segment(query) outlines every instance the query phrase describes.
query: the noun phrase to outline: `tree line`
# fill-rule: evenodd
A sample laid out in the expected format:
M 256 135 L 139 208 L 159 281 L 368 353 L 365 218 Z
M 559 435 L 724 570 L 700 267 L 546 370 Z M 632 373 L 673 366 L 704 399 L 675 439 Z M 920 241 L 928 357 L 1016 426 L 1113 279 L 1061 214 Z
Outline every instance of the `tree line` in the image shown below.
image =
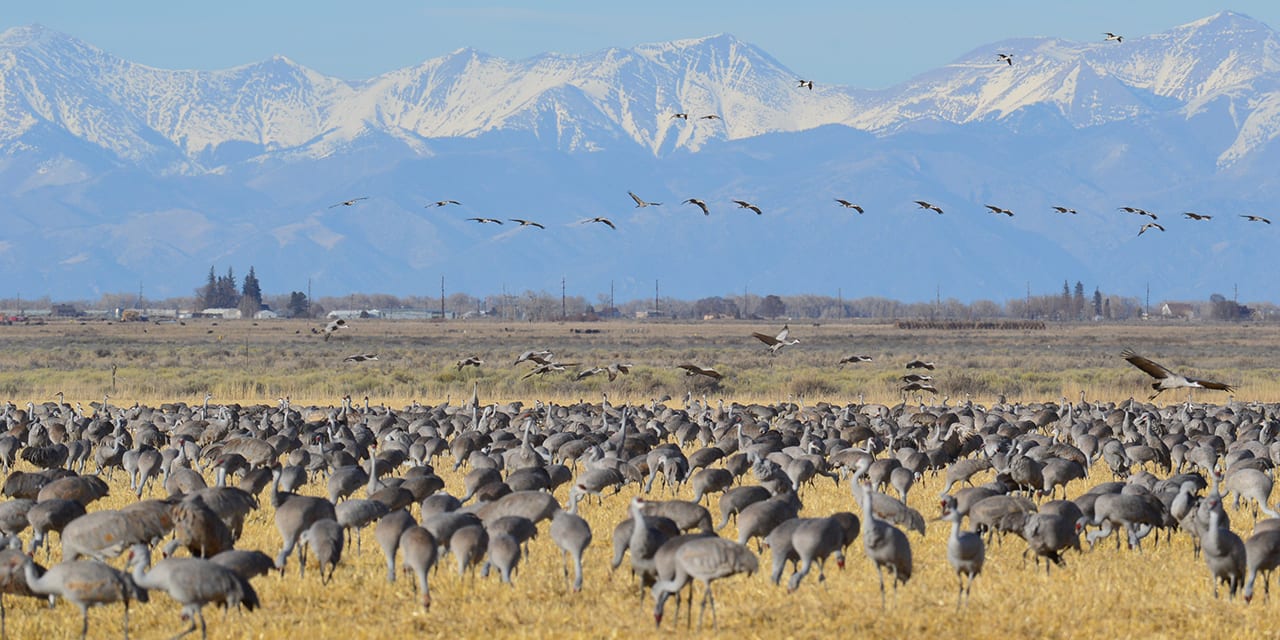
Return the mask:
M 480 296 L 457 292 L 444 297 L 357 293 L 311 299 L 302 291 L 265 295 L 253 265 L 241 281 L 229 266 L 221 276 L 213 265 L 192 297 L 149 301 L 138 294 L 105 294 L 96 303 L 85 301 L 68 303 L 81 309 L 158 308 L 202 311 L 211 308 L 239 308 L 243 317 L 251 317 L 264 308 L 286 317 L 322 317 L 332 310 L 420 310 L 455 317 L 497 319 L 507 321 L 535 321 L 582 320 L 645 316 L 680 319 L 774 320 L 779 319 L 835 320 L 844 319 L 894 320 L 909 319 L 973 321 L 991 319 L 1067 322 L 1131 320 L 1149 314 L 1160 317 L 1160 306 L 1149 310 L 1139 297 L 1105 293 L 1097 286 L 1089 295 L 1083 283 L 1064 281 L 1060 292 L 1016 297 L 1001 302 L 983 299 L 966 302 L 951 298 L 911 302 L 876 296 L 850 298 L 813 294 L 730 294 L 688 300 L 670 297 L 636 299 L 614 304 L 608 294 L 598 294 L 593 301 L 583 296 L 530 290 Z M 1254 319 L 1280 319 L 1280 308 L 1270 303 L 1239 304 L 1214 292 L 1207 302 L 1193 303 L 1195 319 L 1235 321 Z M 24 301 L 0 298 L 0 309 L 51 308 L 52 302 L 45 298 Z

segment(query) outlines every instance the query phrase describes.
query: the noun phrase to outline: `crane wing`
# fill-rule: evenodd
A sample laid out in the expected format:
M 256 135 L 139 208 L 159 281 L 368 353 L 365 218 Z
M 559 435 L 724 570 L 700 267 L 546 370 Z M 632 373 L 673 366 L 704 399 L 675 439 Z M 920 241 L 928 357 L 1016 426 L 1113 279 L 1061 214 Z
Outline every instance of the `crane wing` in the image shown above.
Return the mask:
M 1193 378 L 1187 378 L 1188 382 L 1206 389 L 1234 392 L 1235 388 L 1231 385 L 1223 383 Z
M 757 332 L 753 332 L 751 335 L 761 341 L 767 345 L 772 346 L 777 344 L 781 341 L 778 338 Z
M 1162 379 L 1176 375 L 1170 370 L 1163 366 L 1137 354 L 1129 349 L 1125 349 L 1121 354 L 1124 359 L 1134 366 L 1140 369 L 1156 379 Z

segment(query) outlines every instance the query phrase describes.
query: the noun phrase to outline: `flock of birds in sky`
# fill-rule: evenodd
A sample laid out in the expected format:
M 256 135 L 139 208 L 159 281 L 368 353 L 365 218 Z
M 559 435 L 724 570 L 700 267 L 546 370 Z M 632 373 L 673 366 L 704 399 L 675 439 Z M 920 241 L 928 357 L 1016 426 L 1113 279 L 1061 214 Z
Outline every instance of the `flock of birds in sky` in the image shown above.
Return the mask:
M 465 219 L 480 224 L 502 225 L 506 222 L 515 223 L 519 228 L 530 227 L 545 230 L 546 226 L 540 222 L 521 218 L 510 218 L 506 219 L 476 216 Z M 1142 208 L 1122 205 L 1118 210 L 1151 218 L 1150 222 L 1145 223 L 1139 228 L 1138 237 L 1149 231 L 1166 231 L 1165 227 L 1157 221 L 1160 216 Z M 602 216 L 595 216 L 581 219 L 571 224 L 582 225 L 600 224 L 616 231 L 617 225 L 612 219 Z M 739 209 L 744 209 L 763 216 L 761 207 L 747 200 L 733 199 L 732 203 Z M 863 206 L 847 199 L 835 198 L 835 202 L 841 207 L 863 214 L 866 210 Z M 681 203 L 696 206 L 705 215 L 710 215 L 711 209 L 704 200 L 692 196 Z M 941 206 L 925 200 L 914 200 L 915 204 L 921 209 L 939 214 L 945 213 Z M 629 195 L 635 203 L 636 208 L 662 206 L 662 202 L 649 202 L 629 190 Z M 992 214 L 1014 217 L 1014 211 L 999 205 L 985 204 Z M 1211 221 L 1214 216 L 1195 212 L 1184 212 L 1183 217 L 1189 221 Z M 427 209 L 461 205 L 458 200 L 446 199 L 427 204 Z M 1249 214 L 1239 214 L 1239 217 L 1249 222 L 1272 224 L 1268 218 Z M 329 208 L 355 205 L 369 198 L 364 196 L 333 204 Z M 1012 53 L 997 53 L 997 60 L 1011 67 L 1015 62 Z M 1058 213 L 1075 215 L 1079 212 L 1073 208 L 1054 204 L 1051 208 Z M 814 81 L 806 79 L 797 79 L 797 88 L 813 91 Z M 1106 31 L 1104 40 L 1118 43 L 1123 42 L 1123 36 Z M 671 115 L 669 119 L 690 120 L 689 112 L 678 112 Z M 695 120 L 722 120 L 721 115 L 707 114 L 695 118 Z

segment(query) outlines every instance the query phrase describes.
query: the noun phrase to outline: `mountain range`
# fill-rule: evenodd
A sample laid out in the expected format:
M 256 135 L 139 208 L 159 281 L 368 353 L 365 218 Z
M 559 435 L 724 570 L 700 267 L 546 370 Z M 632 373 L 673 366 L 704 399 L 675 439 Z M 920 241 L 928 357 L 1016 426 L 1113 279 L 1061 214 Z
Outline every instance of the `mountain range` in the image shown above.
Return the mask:
M 1242 300 L 1280 300 L 1280 288 L 1265 267 L 1280 227 L 1245 221 L 1241 214 L 1271 216 L 1280 174 L 1280 37 L 1271 27 L 1238 13 L 1223 12 L 1163 33 L 1086 44 L 1047 37 L 1019 37 L 978 47 L 953 62 L 881 91 L 797 82 L 803 78 L 759 48 L 726 34 L 577 55 L 548 54 L 513 62 L 466 49 L 359 82 L 328 77 L 281 57 L 221 71 L 164 70 L 130 62 L 40 25 L 9 29 L 0 38 L 0 278 L 23 297 L 77 299 L 143 287 L 150 298 L 190 294 L 214 268 L 255 269 L 266 292 L 313 289 L 317 296 L 365 292 L 434 295 L 443 276 L 450 290 L 478 294 L 559 288 L 591 299 L 615 286 L 619 300 L 652 296 L 655 280 L 664 294 L 686 298 L 741 292 L 998 300 L 1058 290 L 1065 279 L 1123 295 L 1200 299 L 1238 287 Z M 1166 231 L 1136 234 L 1147 218 L 1119 211 L 1125 205 L 1155 212 Z M 471 217 L 536 219 L 548 229 L 476 224 Z M 835 197 L 860 203 L 864 215 L 837 206 Z M 608 216 L 618 230 L 576 220 Z M 663 206 L 636 208 L 627 191 Z M 734 206 L 735 199 L 756 203 L 762 215 Z M 943 215 L 918 208 L 916 199 L 940 205 Z M 1182 217 L 1187 210 L 1214 216 L 1203 222 Z M 1012 210 L 1012 217 L 990 213 L 987 203 Z M 706 200 L 710 216 L 683 201 Z M 1055 213 L 1053 204 L 1076 209 L 1077 215 Z M 460 206 L 426 207 L 448 198 Z

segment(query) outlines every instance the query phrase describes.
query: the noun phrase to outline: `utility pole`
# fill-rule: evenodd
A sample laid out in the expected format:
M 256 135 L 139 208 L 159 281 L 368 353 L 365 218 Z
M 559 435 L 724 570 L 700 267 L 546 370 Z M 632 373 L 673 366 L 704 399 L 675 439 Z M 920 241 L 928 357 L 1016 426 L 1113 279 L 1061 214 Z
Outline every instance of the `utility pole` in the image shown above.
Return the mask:
M 137 300 L 135 304 L 135 308 L 142 310 L 143 290 L 143 286 L 141 280 L 139 284 L 138 296 Z
M 562 274 L 562 280 L 561 284 L 562 294 L 561 298 L 562 306 L 562 320 L 567 319 L 566 296 L 566 278 Z
M 1146 292 L 1144 308 L 1144 319 L 1149 319 L 1150 315 L 1149 311 L 1150 303 L 1150 292 L 1149 281 L 1146 285 Z
M 655 278 L 655 286 L 654 307 L 655 317 L 659 312 L 659 302 L 658 304 L 659 296 L 659 281 Z
M 445 278 L 442 274 L 441 278 L 440 295 L 440 316 L 441 320 L 445 320 Z
M 312 285 L 312 281 L 309 276 L 307 285 L 306 308 L 306 314 L 309 319 L 311 316 L 311 309 Z
M 1233 302 L 1238 306 L 1238 283 L 1233 284 Z
M 838 288 L 837 296 L 838 302 L 838 318 L 845 318 L 845 310 L 843 305 L 842 294 L 842 289 Z
M 610 303 L 610 311 L 609 309 L 611 315 L 616 312 L 616 308 L 614 294 L 614 282 L 615 281 L 611 280 L 610 285 L 610 295 L 609 299 Z

